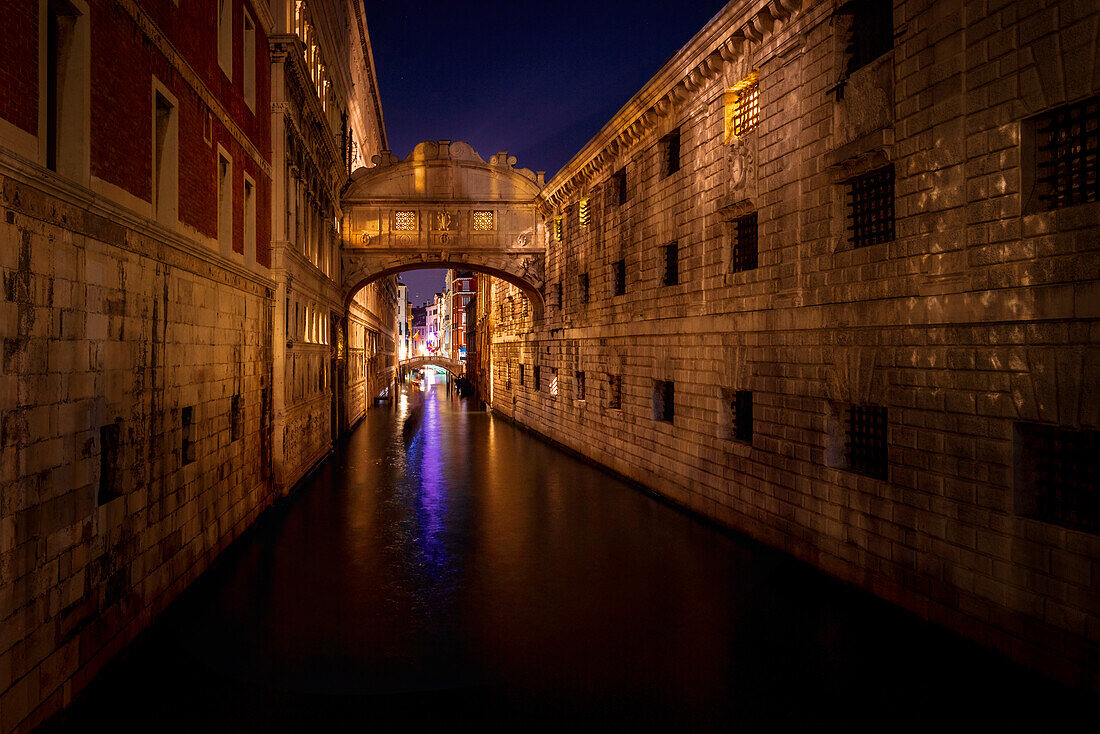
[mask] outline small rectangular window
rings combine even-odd
[[[580,200],[578,208],[578,223],[581,228],[586,228],[590,225],[591,211],[591,207],[589,198],[585,198]]]
[[[663,268],[662,285],[667,286],[677,285],[679,282],[679,264],[678,243],[674,243],[662,247],[663,257]]]
[[[256,106],[256,55],[255,51],[256,41],[255,24],[247,10],[244,14],[243,51],[243,90],[244,98],[249,108],[254,111]]]
[[[178,214],[178,120],[175,105],[159,90],[153,92],[153,172],[154,176],[152,193],[154,209],[158,220],[169,225],[174,224]]]
[[[241,404],[241,397],[239,394],[231,397],[230,415],[231,437],[231,441],[236,441],[242,437],[242,426],[243,420]]]
[[[659,145],[661,156],[661,173],[662,177],[667,177],[680,170],[680,130],[677,128],[662,138]]]
[[[217,29],[218,61],[219,65],[227,77],[232,81],[233,35],[232,16],[233,0],[218,0],[217,13]]]
[[[558,397],[559,392],[558,372],[556,368],[551,368],[550,371],[549,392],[552,397]]]
[[[1032,423],[1016,422],[1014,426],[1014,504],[1016,514],[1061,526],[1100,535],[1100,430],[1078,430]]]
[[[534,365],[533,370],[533,387],[535,391],[541,391],[541,369],[539,365]]]
[[[505,363],[504,371],[505,375],[505,388],[511,391],[512,387],[512,370],[511,361]],[[522,365],[521,368],[522,371]]]
[[[246,262],[253,263],[256,259],[256,230],[257,220],[255,200],[255,186],[247,177],[244,182],[243,202],[244,206],[244,242]]]
[[[845,73],[846,77],[892,49],[894,37],[893,20],[893,0],[848,0],[837,9],[837,13],[851,15],[851,22],[847,35]]]
[[[670,423],[674,421],[674,381],[659,381],[655,381],[653,395],[653,419],[656,421],[668,422]]]
[[[616,410],[621,410],[622,406],[622,380],[621,375],[608,375],[609,387],[608,408]]]
[[[90,18],[68,0],[50,0],[46,3],[45,30],[46,42],[45,65],[45,87],[42,91],[45,104],[45,162],[48,169],[73,180],[82,181],[87,171],[84,160],[88,143],[88,122],[86,71],[90,44]]]
[[[577,371],[575,374],[576,381],[575,382],[576,400],[581,401],[585,400],[585,371]]]
[[[753,81],[735,92],[733,101],[732,118],[733,135],[739,137],[744,135],[759,125],[759,81]]]
[[[218,241],[220,250],[223,255],[228,255],[232,250],[232,165],[230,159],[219,153],[218,157],[217,182],[218,210]]]
[[[579,283],[578,281],[581,303],[586,304],[589,302],[590,290],[590,281],[588,273],[583,273],[579,275]]]
[[[519,368],[519,383],[521,387],[526,387],[525,376],[525,365],[520,363]]]
[[[895,237],[895,213],[894,168],[892,165],[858,177],[849,183],[848,202],[850,242],[855,247],[863,247],[893,241]]]
[[[561,282],[555,283],[555,294],[556,298],[555,302],[559,309],[563,308],[563,287]]]
[[[181,409],[181,427],[182,431],[181,448],[181,464],[185,465],[191,463],[195,460],[195,441],[193,417],[193,406],[188,406]]]
[[[755,269],[758,263],[758,237],[757,212],[753,212],[735,220],[735,238],[732,261],[732,272],[738,272]]]
[[[100,470],[97,497],[97,504],[102,505],[119,496],[118,473],[120,433],[118,424],[109,424],[100,427]]]
[[[742,391],[734,392],[730,405],[733,433],[733,437],[739,441],[751,443],[753,435],[753,395],[751,391]]]
[[[616,201],[618,206],[622,206],[627,203],[629,196],[629,191],[627,187],[627,178],[626,169],[622,168],[612,178],[614,189],[616,193]]]
[[[618,296],[626,294],[626,263],[625,259],[620,259],[613,264],[613,273],[614,295]]]
[[[1034,120],[1035,142],[1036,193],[1042,209],[1056,209],[1100,200],[1100,95],[1082,101],[1057,108],[1038,117]]]
[[[554,237],[555,241],[560,242],[563,240],[563,218],[559,216],[554,219]]]
[[[888,450],[887,439],[888,413],[886,407],[869,405],[852,405],[847,408],[847,427],[845,451],[849,469],[855,472],[882,479],[888,479]]]

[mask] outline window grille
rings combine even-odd
[[[556,303],[559,309],[563,308],[563,287],[561,282],[556,283]]]
[[[1074,104],[1064,106],[1044,114],[1036,119],[1036,181],[1039,198],[1045,208],[1060,208],[1100,200],[1100,109],[1100,95]]]
[[[618,296],[626,294],[626,263],[625,259],[620,259],[614,263],[613,268],[614,290],[614,295]]]
[[[733,112],[733,130],[735,136],[742,136],[757,126],[759,122],[759,82],[754,82],[738,91]]]
[[[730,404],[733,431],[733,435],[736,440],[751,443],[753,435],[753,395],[751,391],[736,391]]]
[[[622,380],[621,375],[609,375],[609,391],[608,406],[610,409],[621,410],[622,406]]]
[[[492,231],[494,227],[494,212],[490,211],[474,211],[472,214],[472,229],[475,231]]]
[[[586,385],[585,384],[585,371],[577,371],[575,374],[576,380],[575,384],[576,396],[576,400],[581,401],[585,400]]]
[[[670,286],[677,285],[679,281],[678,267],[679,263],[678,248],[678,243],[673,243],[663,247],[663,251],[664,269],[662,282],[664,286]]]
[[[512,366],[510,361],[505,363],[505,388],[511,391],[512,387]],[[522,371],[522,365],[521,368]]]
[[[735,220],[735,238],[732,261],[732,272],[739,272],[754,269],[758,266],[758,214],[754,212]]]
[[[578,222],[580,227],[584,228],[589,226],[591,217],[591,207],[589,198],[585,198],[580,201],[578,209]]]
[[[623,168],[613,176],[615,189],[617,194],[617,202],[620,207],[628,201],[628,194],[626,170]]]
[[[848,194],[849,225],[850,241],[854,247],[863,247],[891,241],[895,238],[894,169],[892,165],[861,176],[850,182]]]
[[[666,177],[676,172],[680,169],[680,131],[678,128],[662,138],[660,143],[660,147],[662,158],[662,177]]]
[[[416,211],[404,211],[400,210],[394,212],[394,222],[393,229],[396,231],[416,231],[417,225]]]
[[[519,368],[519,383],[521,387],[526,386],[525,375],[525,365],[520,363]]]
[[[563,238],[563,224],[562,217],[556,217],[554,220],[554,238],[556,242],[561,242]]]
[[[579,275],[579,287],[581,302],[586,304],[589,302],[590,290],[590,281],[588,273],[583,273]]]
[[[549,392],[552,397],[557,397],[559,393],[559,386],[557,370],[556,368],[551,368],[550,373]]]
[[[1094,533],[1100,533],[1100,430],[1076,430],[1038,424],[1018,423],[1014,427],[1016,479],[1016,510],[1018,514],[1054,524]]]
[[[851,18],[845,50],[846,59],[845,70],[846,77],[889,51],[893,48],[893,0],[850,0],[837,9],[838,14],[849,14]]]
[[[653,417],[655,421],[669,422],[673,422],[674,418],[674,382],[670,381],[656,381],[653,396]]]
[[[541,370],[539,365],[535,365],[533,368],[533,386],[535,391],[539,391],[541,388]]]
[[[888,474],[887,430],[888,420],[886,407],[867,405],[852,405],[847,408],[847,437],[845,450],[849,468],[853,471],[873,477],[887,480]]]

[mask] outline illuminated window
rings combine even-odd
[[[492,231],[494,227],[494,212],[490,211],[474,211],[472,214],[472,229],[475,231]]]
[[[562,217],[556,217],[554,220],[554,237],[556,242],[561,242],[563,238],[563,222]]]
[[[417,216],[415,211],[394,211],[393,229],[396,231],[416,231],[417,225]]]
[[[589,227],[591,209],[589,199],[585,198],[580,201],[578,212],[579,227]]]
[[[549,392],[552,397],[557,397],[559,393],[559,382],[556,368],[551,368],[551,375],[549,385]]]
[[[759,89],[758,74],[755,73],[727,93],[726,106],[726,132],[727,140],[742,136],[757,126],[759,122]]]

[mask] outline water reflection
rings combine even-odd
[[[484,724],[512,729],[609,728],[716,730],[838,726],[880,729],[904,710],[908,727],[971,718],[985,726],[1059,728],[1050,715],[1071,717],[1093,705],[937,630],[751,542],[702,524],[450,395],[443,381],[422,387],[402,386],[392,406],[372,410],[341,452],[282,508],[270,514],[178,603],[124,659],[98,679],[59,728],[82,730],[109,719],[113,731],[323,731],[385,726],[407,729]]]

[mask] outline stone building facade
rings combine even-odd
[[[274,474],[276,486],[285,493],[331,451],[335,438],[363,415],[373,378],[386,362],[395,363],[393,310],[396,302],[394,279],[374,282],[347,300],[340,286],[339,232],[343,219],[339,196],[352,171],[365,165],[374,153],[385,147],[385,134],[361,0],[338,2],[319,0],[280,0],[273,5],[275,32],[272,39],[272,98],[271,115],[275,213],[272,232],[272,275],[276,284],[274,359]]]
[[[6,60],[0,73],[0,472],[0,731],[29,730],[68,702],[105,663],[140,632],[287,488],[302,464],[327,453],[338,427],[335,395],[343,395],[345,327],[376,330],[382,352],[393,321],[386,281],[344,303],[333,231],[339,222],[338,191],[353,166],[384,141],[361,2],[323,2],[322,46],[330,66],[308,65],[293,21],[302,4],[228,0],[177,3],[167,0],[9,0],[0,32]],[[288,415],[318,427],[303,434],[308,446],[283,447],[279,430]],[[288,157],[310,178],[290,195]]]
[[[1081,3],[756,1],[734,0],[669,61],[541,191],[547,245],[543,318],[514,286],[498,281],[478,297],[479,342],[492,353],[477,382],[495,411],[671,499],[1068,683],[1097,689],[1100,670],[1100,515],[1094,499],[1100,415],[1100,252],[1095,148],[1100,88],[1096,6]]]

